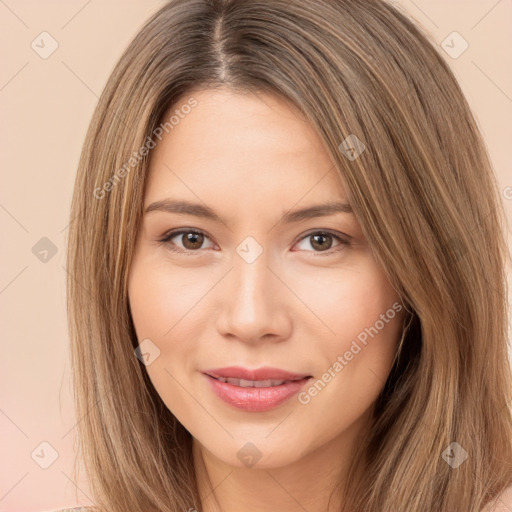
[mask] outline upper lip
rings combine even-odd
[[[256,369],[249,369],[241,367],[233,367],[209,369],[202,372],[215,378],[223,377],[224,378],[234,378],[254,381],[263,380],[296,380],[312,376],[306,374],[302,374],[290,372],[282,369],[270,367],[263,367]]]

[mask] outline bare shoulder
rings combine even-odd
[[[503,492],[499,497],[494,500],[488,505],[485,508],[482,512],[512,512],[512,485],[507,488]]]

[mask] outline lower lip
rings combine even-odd
[[[257,388],[255,387],[242,387],[219,381],[208,375],[205,375],[217,396],[230,405],[242,410],[254,412],[260,412],[272,409],[288,400],[293,396],[297,394],[304,385],[310,378],[306,378],[295,381],[289,381],[277,386]]]

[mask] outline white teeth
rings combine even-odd
[[[269,380],[265,380],[263,381],[254,381],[254,387],[269,387],[278,385],[284,381],[275,381]]]
[[[241,387],[259,387],[257,388],[266,387],[271,387],[281,385],[288,381],[282,380],[270,380],[256,381],[241,379],[231,378],[227,378],[219,377],[218,380],[227,383]]]

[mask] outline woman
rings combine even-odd
[[[512,382],[507,351],[504,217],[485,144],[454,75],[425,35],[403,14],[386,2],[363,0],[172,0],[148,21],[121,58],[107,84],[93,118],[80,161],[72,206],[68,260],[69,315],[80,446],[97,509],[101,511],[205,511],[255,510],[468,512],[512,507],[512,424],[508,400]]]

